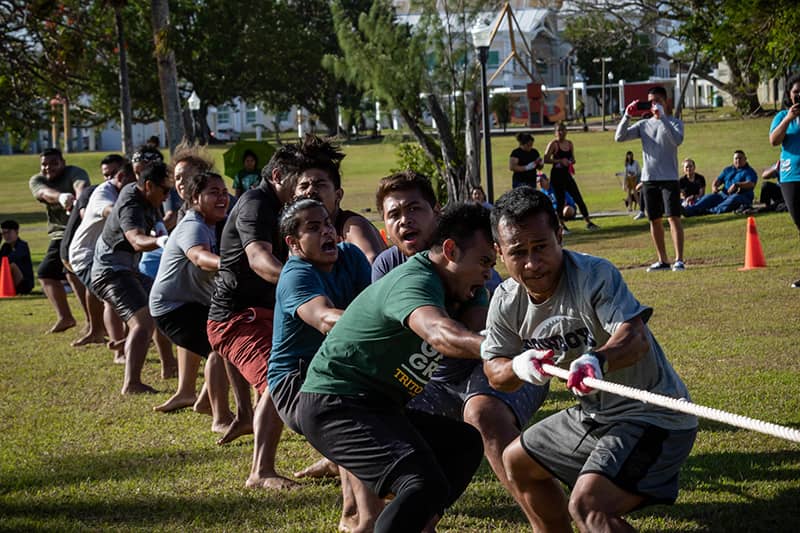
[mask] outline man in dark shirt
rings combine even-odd
[[[151,235],[161,218],[159,207],[169,193],[173,183],[165,165],[160,162],[143,169],[136,182],[124,186],[97,242],[92,265],[92,290],[100,297],[111,304],[128,327],[129,331],[125,344],[125,375],[122,394],[132,394],[154,392],[153,388],[141,382],[141,373],[148,347],[155,328],[154,322],[149,312],[148,295],[153,280],[139,273],[138,264],[142,252],[165,246],[167,237],[156,237]]]
[[[278,218],[281,207],[292,199],[297,179],[320,170],[330,173],[338,172],[338,160],[334,161],[308,138],[303,143],[283,146],[274,155],[262,172],[262,182],[258,187],[248,190],[239,198],[224,227],[220,242],[220,266],[209,311],[208,336],[212,348],[222,356],[229,368],[237,404],[237,416],[218,444],[223,444],[251,431],[255,434],[253,466],[246,483],[248,487],[289,488],[297,484],[275,472],[275,453],[283,426],[267,389],[267,370],[272,341],[276,283],[288,254],[285,242],[280,238]],[[255,387],[261,396],[253,413],[251,408],[247,383]]]
[[[19,224],[14,220],[5,220],[0,225],[0,230],[2,230],[2,239],[3,243],[0,249],[0,257],[8,257],[12,278],[15,288],[17,294],[26,294],[30,293],[34,285],[34,281],[31,256],[27,242],[18,238]]]

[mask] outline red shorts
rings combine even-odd
[[[208,337],[211,347],[225,359],[235,366],[250,384],[254,386],[259,393],[263,393],[267,387],[267,377],[268,361],[271,350],[273,327],[273,310],[264,308],[249,308],[232,316],[229,320],[222,322],[208,320],[207,325]]]

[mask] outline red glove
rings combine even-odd
[[[596,393],[596,390],[583,384],[583,378],[588,377],[602,379],[603,375],[601,368],[601,363],[597,356],[591,353],[586,353],[573,361],[570,365],[570,372],[567,382],[567,386],[572,392],[578,396],[582,396]]]

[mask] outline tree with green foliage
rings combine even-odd
[[[495,116],[499,124],[503,127],[503,131],[505,132],[511,117],[511,105],[509,97],[504,93],[495,93],[492,97],[490,103],[490,110]]]
[[[473,25],[479,9],[486,8],[489,2],[438,2],[431,0],[419,3],[421,14],[415,27],[397,21],[395,10],[389,0],[376,0],[368,11],[355,18],[345,10],[341,0],[331,3],[336,34],[342,51],[342,57],[328,57],[328,63],[341,78],[360,87],[373,97],[387,103],[389,107],[397,110],[426,155],[446,184],[448,201],[466,199],[472,185],[480,182],[476,175],[467,175],[465,157],[465,113],[471,109],[455,96],[471,92],[475,84],[475,65],[467,60],[470,49],[468,31]],[[427,132],[423,121],[423,109],[427,110],[435,122],[438,138]]]

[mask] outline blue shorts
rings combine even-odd
[[[483,370],[483,364],[478,364],[467,377],[456,382],[432,380],[428,383],[420,394],[415,397],[407,404],[407,408],[447,417],[459,420],[463,419],[463,406],[470,398],[480,395],[488,395],[498,399],[508,406],[514,414],[519,429],[524,428],[530,419],[546,398],[549,388],[549,383],[544,386],[538,386],[526,383],[515,392],[509,393],[498,391],[491,387]]]

